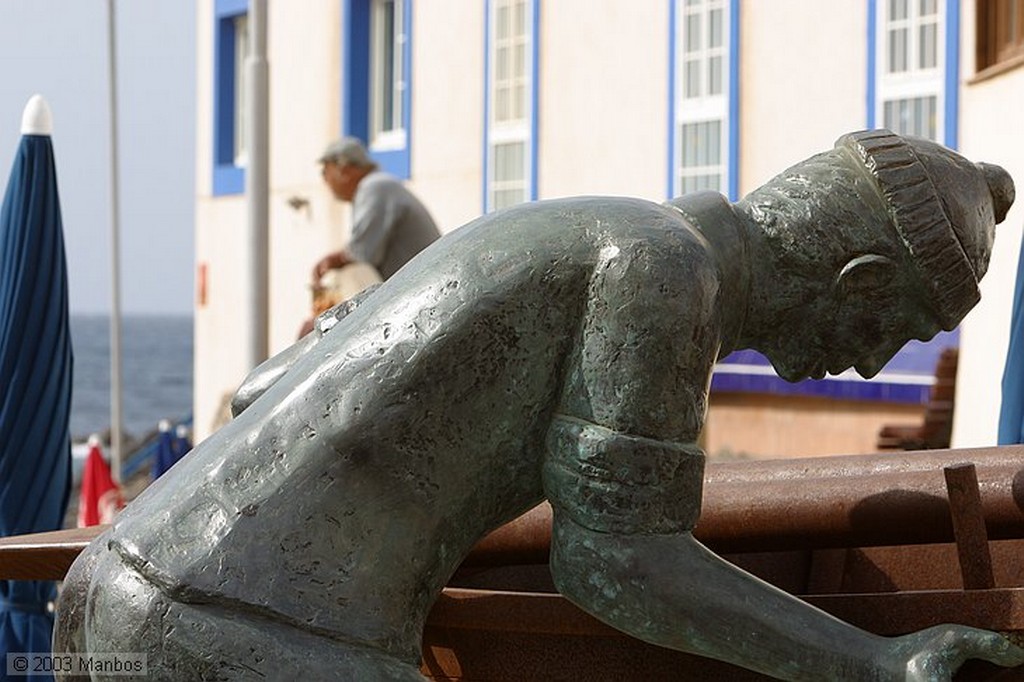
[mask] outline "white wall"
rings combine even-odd
[[[865,1],[777,0],[765,1],[747,0],[741,3],[740,195],[749,193],[786,168],[816,153],[830,149],[839,136],[866,127],[867,31],[866,5]]]
[[[668,2],[594,2],[590,0],[561,0],[542,2],[540,23],[539,144],[539,198],[592,194],[629,195],[664,201],[667,184],[669,19]]]
[[[336,0],[306,0],[301,3],[268,3],[268,59],[270,71],[270,142],[269,343],[272,355],[294,342],[301,322],[310,315],[311,301],[308,285],[312,265],[323,253],[342,244],[347,234],[348,210],[332,198],[321,180],[317,157],[340,130],[340,3]],[[195,309],[194,419],[197,439],[210,435],[225,395],[230,395],[251,368],[244,363],[247,331],[244,313],[246,210],[244,195],[212,196],[213,1],[199,0],[197,7],[196,262],[207,270],[207,302]],[[287,203],[292,196],[309,200],[308,208],[294,211]]]
[[[1018,69],[981,82],[964,85],[961,96],[961,118],[960,151],[971,160],[995,163],[1004,167],[1016,181],[1018,199],[1004,223],[997,228],[995,245],[988,272],[981,284],[982,300],[962,324],[953,441],[955,447],[987,446],[996,444],[998,418],[1001,401],[1001,383],[1008,342],[1024,212],[1024,149],[1018,112],[1024,111],[1024,70]]]
[[[1005,362],[1024,208],[1019,200],[998,230],[988,272],[981,284],[982,300],[962,323],[953,436],[953,447],[989,446],[996,443],[1003,366]],[[1013,113],[1024,109],[1024,71],[1019,69],[978,82],[972,80],[976,70],[974,59],[975,3],[964,3],[961,14],[961,48],[960,151],[973,161],[986,161],[1003,165],[1017,181],[1019,199],[1024,176],[1024,147],[1020,143],[1020,127]]]
[[[448,232],[477,217],[482,211],[482,183],[484,88],[484,5],[476,0],[447,0],[443,2],[421,0],[414,4],[412,69],[413,75],[411,178],[408,185],[430,211],[442,232]]]
[[[238,383],[248,370],[244,365],[244,318],[239,299],[244,265],[242,247],[245,243],[245,206],[241,195],[219,198],[212,197],[213,98],[213,0],[200,0],[197,5],[196,180],[196,223],[195,242],[197,267],[207,269],[206,304],[196,306],[194,322],[195,353],[194,358],[193,410],[195,439],[200,440],[210,434],[222,396]]]
[[[271,355],[295,342],[300,327],[311,311],[310,273],[314,263],[324,254],[341,246],[347,237],[349,209],[333,198],[322,179],[318,158],[328,143],[340,135],[341,87],[341,10],[339,0],[305,0],[301,3],[268,2],[268,51],[270,90],[270,283],[269,290]],[[307,208],[295,210],[287,203],[292,197],[310,201]]]

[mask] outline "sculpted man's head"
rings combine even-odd
[[[331,143],[319,158],[322,168],[322,177],[337,199],[349,202],[353,200],[359,183],[365,176],[377,168],[377,164],[371,159],[365,148],[357,138],[345,137]]]
[[[873,377],[909,339],[929,340],[940,330],[953,330],[981,297],[977,285],[987,270],[996,224],[1004,219],[1015,197],[1011,177],[998,166],[974,163],[930,141],[900,137],[883,130],[849,134],[839,139],[834,149],[793,167],[740,202],[740,209],[759,226],[751,233],[766,257],[757,265],[746,329],[749,345],[765,353],[781,376],[791,381],[839,373],[853,366],[864,377]]]

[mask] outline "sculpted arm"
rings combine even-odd
[[[938,628],[900,639],[880,638],[845,624],[725,562],[698,543],[690,532],[699,515],[704,457],[695,443],[704,416],[706,387],[718,348],[718,331],[710,307],[717,287],[710,273],[689,269],[686,282],[679,281],[686,268],[664,271],[644,252],[622,252],[594,276],[589,305],[558,416],[548,434],[544,484],[554,510],[552,572],[559,590],[575,603],[612,626],[654,644],[724,660],[783,679],[944,680],[967,657],[982,656],[997,659],[1008,649],[998,636],[964,628]],[[645,282],[635,281],[629,273],[645,273]]]
[[[231,402],[232,417],[237,417],[282,377],[296,362],[318,344],[322,336],[365,301],[381,284],[374,284],[352,297],[323,312],[315,319],[313,331],[305,335],[297,342],[280,353],[270,358],[252,370],[245,378],[233,396]]]

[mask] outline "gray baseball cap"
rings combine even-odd
[[[318,159],[319,163],[333,162],[363,167],[374,166],[375,162],[371,158],[360,140],[353,137],[344,137],[330,143]]]

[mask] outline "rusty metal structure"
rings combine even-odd
[[[982,449],[921,451],[904,453],[709,464],[707,469],[703,513],[695,533],[702,542],[752,573],[853,624],[882,635],[896,635],[943,622],[957,622],[1000,631],[1024,640],[1024,445]],[[663,649],[632,639],[585,614],[555,592],[546,565],[551,524],[550,509],[544,504],[484,538],[458,571],[432,610],[424,638],[423,673],[434,680],[508,680],[645,679],[762,680],[762,676],[724,664]],[[0,539],[0,579],[60,579],[77,554],[101,531],[99,527]],[[972,661],[957,675],[956,680],[1019,680],[1024,674]]]
[[[703,513],[694,533],[700,540],[741,567],[844,620],[881,635],[897,635],[944,622],[957,622],[1003,632],[1020,641],[1024,628],[1024,447],[1011,447],[709,464],[706,475]],[[769,678],[726,664],[676,653],[633,640],[587,616],[554,592],[545,569],[550,533],[550,509],[543,505],[481,540],[433,609],[424,640],[424,672],[436,680],[515,680],[528,679],[763,680]],[[1022,680],[1024,673],[969,661],[956,680]]]

